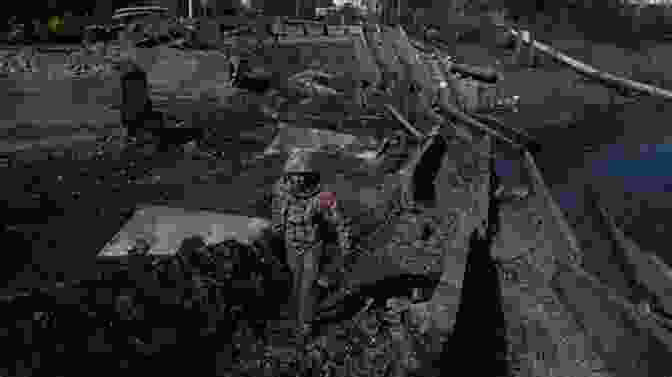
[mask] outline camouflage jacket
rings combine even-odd
[[[351,230],[349,219],[342,215],[336,201],[324,201],[326,193],[317,190],[310,194],[300,196],[291,192],[289,184],[282,178],[274,186],[272,205],[272,221],[274,231],[283,235],[288,249],[300,251],[323,245],[323,236],[320,232],[320,225],[324,223],[335,225],[338,238],[338,242],[342,252],[348,254],[352,251]]]

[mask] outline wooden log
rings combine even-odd
[[[453,63],[450,67],[450,72],[454,73],[458,73],[462,75],[470,77],[474,79],[488,83],[495,83],[502,79],[502,74],[496,70],[492,68],[486,67],[480,67],[457,63]]]
[[[423,140],[425,135],[416,128],[411,125],[392,105],[386,104],[385,103],[385,107],[395,118],[401,124],[416,138],[419,140]]]
[[[672,99],[672,91],[647,84],[620,77],[600,70],[566,55],[552,47],[535,40],[531,40],[532,47],[537,50],[562,64],[568,66],[580,74],[584,75],[607,86],[619,89],[624,92],[638,92],[665,99],[667,100]],[[515,37],[519,37],[520,32],[510,28],[509,31]]]
[[[503,74],[491,67],[481,67],[458,63],[452,63],[450,67],[450,73],[457,73],[471,78],[477,80],[489,83],[495,83],[503,79]],[[424,53],[436,53],[441,51],[435,47],[414,39],[409,39],[410,44],[416,49]]]

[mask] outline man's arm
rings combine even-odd
[[[271,210],[272,210],[271,217],[272,225],[272,229],[274,233],[281,233],[283,228],[284,224],[283,214],[285,201],[286,185],[285,180],[281,178],[279,181],[274,184],[272,193]]]
[[[333,193],[329,192],[322,192],[319,197],[319,207],[327,220],[336,226],[338,237],[339,245],[343,254],[350,254],[352,251],[352,228],[350,219],[342,213],[340,209]]]

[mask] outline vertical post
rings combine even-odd
[[[513,56],[513,63],[519,65],[523,65],[522,59],[522,55],[524,47],[524,35],[527,31],[519,30],[515,36],[515,48]]]
[[[402,16],[402,0],[397,0],[396,19],[396,24],[399,25],[401,24]]]
[[[188,0],[188,18],[192,19],[193,17],[193,11],[194,9],[193,4],[193,0]]]
[[[527,30],[523,36],[523,41],[527,46],[525,47],[529,50],[527,50],[527,54],[528,66],[530,67],[534,67],[535,65],[535,49],[533,44],[533,40],[530,32],[528,31]]]

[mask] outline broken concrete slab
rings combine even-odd
[[[243,243],[249,243],[260,237],[264,230],[270,226],[269,221],[259,218],[255,218],[204,211],[188,211],[183,209],[163,206],[149,206],[139,208],[130,219],[120,230],[111,241],[106,244],[98,254],[98,258],[117,258],[127,256],[129,251],[141,240],[147,242],[151,245],[149,255],[172,255],[176,253],[182,241],[190,236],[201,235],[208,243],[217,243],[230,239]]]

